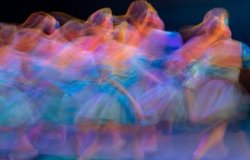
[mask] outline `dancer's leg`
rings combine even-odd
[[[223,142],[223,138],[227,127],[228,122],[227,121],[223,121],[223,122],[217,124],[217,125],[207,132],[207,133],[202,139],[199,145],[195,151],[194,154],[194,159],[197,160],[201,159],[210,149],[219,143]]]

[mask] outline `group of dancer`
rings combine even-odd
[[[180,33],[176,32],[165,31],[165,25],[151,4],[143,0],[139,0],[131,3],[125,15],[114,16],[109,8],[100,9],[89,16],[86,21],[58,12],[47,13],[43,12],[35,12],[22,24],[0,23],[0,75],[0,133],[11,132],[16,134],[17,141],[13,146],[13,150],[7,155],[15,159],[28,159],[39,154],[39,149],[46,147],[57,147],[66,143],[71,145],[75,155],[80,159],[90,158],[101,149],[102,134],[109,134],[113,140],[111,150],[123,149],[127,142],[129,136],[134,145],[135,159],[143,159],[146,151],[157,151],[157,124],[162,123],[170,135],[173,131],[173,126],[177,123],[201,124],[209,128],[191,157],[196,160],[200,159],[212,148],[219,144],[223,144],[223,137],[229,122],[242,119],[247,110],[249,102],[249,96],[239,83],[239,74],[241,68],[250,69],[250,48],[245,44],[232,39],[228,23],[229,16],[225,9],[217,8],[209,10],[200,24],[183,28]],[[86,148],[84,142],[92,135],[91,142]],[[142,140],[147,135],[147,142]]]

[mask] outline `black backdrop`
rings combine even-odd
[[[230,26],[233,32],[233,37],[250,45],[250,0],[148,0],[157,10],[160,16],[164,21],[166,25],[166,30],[178,30],[181,26],[189,24],[195,24],[199,22],[202,18],[205,13],[210,9],[214,7],[224,7],[229,11],[231,19],[230,20]],[[61,11],[82,19],[86,19],[90,14],[98,9],[105,7],[110,7],[115,15],[119,15],[120,14],[124,14],[129,5],[132,0],[15,0],[17,1],[10,0],[2,1],[0,7],[0,21],[5,22],[15,22],[19,23],[24,21],[26,17],[35,11]]]

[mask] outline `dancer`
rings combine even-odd
[[[113,39],[112,34],[105,33],[107,34],[96,35],[100,37],[103,36],[99,44],[96,48],[92,53],[96,61],[96,66],[92,66],[92,73],[87,74],[87,79],[91,78],[92,84],[88,85],[93,93],[88,102],[81,104],[81,108],[79,113],[76,119],[76,123],[79,128],[83,133],[85,129],[86,130],[93,131],[96,135],[92,143],[84,152],[80,153],[79,157],[88,157],[92,155],[97,152],[100,148],[100,135],[103,132],[107,132],[111,134],[116,147],[114,148],[121,148],[125,143],[122,137],[121,132],[122,127],[120,126],[133,123],[137,118],[137,115],[140,119],[141,115],[140,107],[139,106],[131,94],[127,91],[123,85],[119,80],[119,74],[117,74],[117,69],[118,71],[120,66],[116,65],[123,62],[125,53],[123,53],[124,46]],[[103,30],[110,23],[109,19],[112,18],[110,11],[107,15],[107,9],[103,9],[94,13],[94,16],[90,16],[91,21],[97,20],[94,24],[100,24],[99,29]],[[102,20],[98,19],[92,19],[97,16],[105,18]],[[95,33],[103,33],[98,31]],[[91,126],[87,124],[94,124]]]
[[[185,88],[185,93],[189,118],[193,123],[205,124],[209,126],[209,128],[202,139],[199,145],[196,149],[193,155],[193,159],[198,160],[202,158],[211,148],[216,147],[216,144],[223,143],[223,138],[229,121],[240,118],[241,115],[237,109],[241,106],[249,103],[248,97],[238,82],[240,70],[242,68],[249,68],[249,59],[248,47],[242,43],[234,40],[231,37],[231,32],[228,26],[228,14],[226,10],[222,8],[216,8],[209,11],[205,16],[202,23],[197,26],[186,29],[184,33],[187,33],[192,35],[190,40],[179,50],[174,54],[179,55],[179,61],[176,65],[176,68],[185,68],[185,66],[189,65],[186,74],[186,79],[184,83]]]
[[[145,116],[144,124],[137,125],[137,132],[135,132],[135,149],[138,159],[143,159],[144,155],[144,151],[156,152],[157,148],[157,133],[156,125],[168,117],[168,129],[171,129],[170,117],[171,113],[165,114],[170,107],[170,103],[174,103],[173,97],[175,97],[177,103],[178,96],[182,95],[180,87],[176,87],[167,80],[168,76],[165,71],[164,62],[171,53],[182,45],[182,40],[180,35],[176,32],[169,32],[163,31],[164,27],[164,24],[152,6],[145,1],[134,1],[130,6],[126,14],[128,22],[133,25],[131,27],[136,29],[139,34],[135,36],[134,40],[138,39],[140,40],[134,43],[125,41],[122,43],[135,46],[135,44],[139,45],[137,53],[130,61],[133,62],[132,68],[137,71],[138,79],[134,86],[129,89],[138,99],[143,109]],[[174,91],[179,89],[178,95],[174,96],[168,96],[171,92],[170,88],[174,89],[173,94],[178,94]],[[148,135],[145,142],[142,137],[144,137]],[[129,33],[125,35],[130,38]],[[150,132],[147,135],[144,131]],[[161,97],[170,97],[168,98],[163,98]],[[160,62],[164,64],[159,64]],[[139,127],[141,125],[144,127]],[[161,115],[157,114],[161,113]]]
[[[9,46],[2,46],[0,49],[1,60],[0,65],[1,74],[0,77],[0,97],[1,101],[0,108],[1,115],[0,122],[0,131],[7,134],[10,133],[14,133],[16,136],[16,140],[14,144],[12,152],[9,154],[9,158],[18,159],[28,159],[33,158],[38,155],[38,151],[32,144],[27,135],[29,127],[30,127],[36,123],[40,117],[40,115],[35,106],[28,96],[23,93],[16,85],[16,78],[22,76],[21,65],[21,61],[20,52],[12,48],[8,45]]]

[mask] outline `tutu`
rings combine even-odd
[[[45,103],[41,106],[42,108],[41,112],[42,116],[42,120],[53,124],[64,125],[70,125],[74,124],[74,119],[75,115],[77,112],[77,105],[72,97],[66,93],[54,91],[49,91],[44,93],[42,99],[43,99]],[[47,97],[49,96],[53,96],[53,98]]]
[[[102,81],[98,80],[94,82],[89,86],[94,94],[91,95],[93,95],[86,103],[82,104],[81,103],[80,111],[77,116],[76,118],[76,122],[86,121],[90,121],[95,122],[99,124],[104,124],[107,122],[115,122],[121,124],[131,124],[135,123],[136,119],[135,114],[132,108],[132,105],[128,98],[115,87],[111,84],[110,80],[117,80],[117,82],[119,82],[116,78],[116,76],[114,75],[108,75],[108,77],[103,79]],[[104,66],[96,66],[98,70],[105,68],[104,70],[108,71],[110,73],[108,74],[112,73],[109,71],[110,67]]]
[[[21,91],[16,88],[12,86],[1,84],[0,85],[0,111],[1,115],[0,120],[0,126],[16,128],[31,125],[35,123],[39,118],[39,114],[34,106],[34,105],[29,99],[29,98],[24,95]]]
[[[120,124],[134,124],[136,121],[135,115],[133,110],[132,110],[130,102],[128,102],[127,98],[123,97],[121,96],[123,95],[118,95],[121,93],[114,93],[110,95],[107,92],[106,94],[102,94],[98,95],[90,100],[84,105],[87,107],[84,107],[85,109],[79,112],[79,116],[77,117],[77,121],[81,121],[79,120],[81,119],[94,122],[98,124],[104,124],[107,122],[114,122]]]
[[[149,90],[144,94],[142,96],[139,100],[139,102],[141,105],[145,116],[145,120],[143,120],[142,124],[145,125],[154,125],[162,121],[170,120],[179,121],[184,121],[186,118],[185,101],[183,93],[183,90],[179,82],[174,79],[170,79],[165,82],[158,85]]]
[[[240,108],[247,106],[249,102],[249,98],[247,97],[247,93],[237,84],[231,81],[224,79],[214,78],[204,80],[204,81],[195,94],[197,97],[191,110],[191,116],[193,120],[202,123],[210,123],[217,122],[223,120],[234,120],[242,118],[243,114],[240,112]]]
[[[242,88],[238,82],[238,79],[240,70],[237,68],[226,68],[209,65],[204,61],[196,62],[191,64],[187,71],[186,75],[186,79],[183,86],[190,88],[193,95],[195,97],[192,103],[193,105],[189,107],[189,113],[192,121],[205,124],[209,124],[225,120],[238,120],[244,117],[243,111],[248,107],[250,101],[249,96],[246,91]]]

